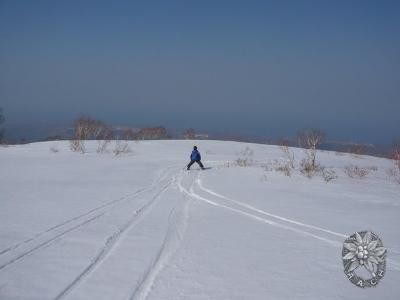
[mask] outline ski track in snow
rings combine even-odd
[[[200,178],[199,177],[196,181],[196,182],[199,188],[207,193],[222,199],[225,200],[229,201],[236,204],[240,206],[256,212],[282,221],[293,224],[323,232],[328,233],[341,238],[345,238],[349,237],[344,234],[336,232],[326,229],[312,225],[307,224],[273,214],[257,208],[248,204],[235,200],[232,199],[218,193],[210,189],[204,187]]]
[[[132,217],[125,224],[110,235],[106,240],[104,244],[98,252],[95,257],[93,257],[89,265],[83,269],[81,273],[57,295],[54,299],[59,300],[64,298],[74,290],[84,278],[88,276],[98,268],[107,258],[118,245],[118,244],[124,236],[126,234],[138,224],[147,213],[149,213],[163,193],[171,186],[173,179],[169,178],[168,173],[159,180],[153,186],[147,193],[151,194],[151,189],[155,189],[155,194],[141,207],[132,213]],[[162,188],[159,188],[160,184]]]
[[[6,248],[0,251],[0,256],[5,254],[10,251],[14,250],[25,244],[29,243],[46,234],[50,233],[55,230],[68,224],[78,220],[106,207],[110,206],[114,207],[117,203],[128,200],[131,200],[132,197],[135,197],[156,185],[162,177],[163,172],[165,172],[172,167],[170,167],[161,170],[156,178],[150,186],[146,188],[141,188],[134,192],[121,197],[121,198],[112,200],[94,208],[84,213],[66,220],[47,229],[41,232],[40,232],[29,238]]]
[[[196,179],[196,183],[200,190],[202,190],[208,194],[224,200],[229,201],[239,206],[258,213],[283,221],[288,223],[297,225],[303,227],[316,230],[330,234],[339,237],[343,238],[347,238],[347,236],[343,234],[319,227],[313,225],[307,224],[283,217],[273,214],[267,212],[242,202],[229,198],[203,186],[200,176]],[[209,204],[227,209],[246,216],[268,224],[274,226],[293,231],[303,235],[309,236],[325,242],[336,247],[342,247],[342,242],[330,239],[299,229],[272,221],[232,207],[219,203],[213,201],[209,199],[203,197],[195,193],[193,187],[189,192],[192,196]],[[400,271],[400,264],[392,259],[387,259],[388,262],[395,270]],[[393,253],[397,253],[394,250]],[[184,192],[188,193],[187,191]]]
[[[22,246],[28,245],[38,240],[43,236],[50,235],[48,238],[38,244],[33,246],[2,263],[0,263],[0,271],[18,261],[50,244],[65,235],[80,228],[93,222],[112,210],[119,204],[127,200],[131,201],[135,199],[140,195],[155,188],[163,179],[166,175],[160,175],[167,171],[172,167],[169,167],[164,170],[163,169],[158,177],[149,187],[141,189],[130,195],[125,196],[116,200],[111,201],[93,209],[85,213],[72,218],[54,226],[42,232],[37,234],[33,237],[21,242],[2,251],[1,256],[7,255],[7,253],[17,251]],[[56,234],[57,229],[61,229],[67,225],[79,220],[80,222]],[[93,216],[91,214],[109,206],[112,206],[107,209]],[[88,216],[90,218],[85,219]],[[82,222],[81,219],[84,219]]]
[[[199,195],[194,192],[193,186],[188,190],[181,186],[182,191],[192,198],[196,199],[209,204],[213,206],[223,208],[231,211],[236,213],[270,225],[281,228],[293,231],[300,234],[305,235],[321,240],[330,244],[334,246],[340,246],[339,242],[322,237],[302,230],[285,225],[270,220],[244,211],[224,204],[218,203],[214,201]]]
[[[213,206],[226,209],[231,211],[237,214],[242,215],[255,220],[272,226],[291,231],[295,232],[301,235],[310,237],[324,242],[330,245],[338,248],[342,248],[342,242],[337,241],[297,228],[276,222],[271,220],[264,217],[261,217],[249,212],[217,202],[199,195],[195,193],[193,186],[188,190],[181,186],[181,190],[189,196],[209,204]],[[289,219],[274,215],[275,217],[279,217],[281,221],[286,220],[286,222],[298,225],[309,228],[315,229],[313,225],[306,224],[302,223],[292,220],[289,222]],[[400,264],[392,259],[386,259],[394,269],[400,271]],[[334,232],[332,231],[319,228],[323,231],[327,232],[331,234]],[[224,200],[232,201],[233,200],[221,195]],[[199,183],[199,174],[196,180],[197,185],[201,188],[198,183]],[[215,195],[207,193],[215,197],[220,198]],[[248,205],[241,202],[240,203],[246,206]],[[253,209],[258,210],[254,206]],[[335,233],[336,236],[339,233]],[[207,192],[207,190],[203,191]],[[219,194],[214,192],[215,194]],[[237,202],[236,205],[241,206],[237,204]]]
[[[182,204],[180,200],[171,211],[168,220],[169,225],[160,249],[152,263],[145,273],[140,282],[135,289],[127,299],[132,300],[144,300],[148,297],[155,282],[160,273],[179,248],[180,245],[187,227],[188,213],[190,202],[188,199],[184,199]],[[182,185],[181,183],[183,178],[182,173],[176,183],[179,191],[182,193]],[[193,180],[192,185],[195,184]]]
[[[76,225],[54,236],[26,251],[25,251],[0,265],[0,271],[7,267],[31,254],[55,241],[61,237],[83,226],[88,224],[104,215],[107,212],[103,212],[103,213],[96,215],[95,216]]]
[[[7,248],[1,251],[0,252],[0,256],[18,248],[21,246],[33,241],[46,234],[50,233],[55,230],[59,228],[82,218],[89,215],[94,212],[106,207],[128,199],[129,197],[133,197],[142,192],[146,188],[142,188],[132,194],[127,195],[120,198],[119,199],[110,201],[104,204],[94,208],[82,214],[69,219],[64,221],[45,230],[36,234],[30,238],[27,239]]]

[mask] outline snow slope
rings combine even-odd
[[[392,166],[389,160],[366,156],[339,155],[332,152],[320,152],[318,156],[322,164],[335,170],[339,178],[327,184],[321,177],[309,179],[296,172],[289,178],[278,172],[264,170],[260,165],[274,159],[284,159],[280,147],[232,142],[204,141],[147,141],[131,144],[132,153],[119,156],[96,153],[96,142],[88,142],[88,153],[82,155],[70,152],[68,142],[50,142],[0,148],[0,299],[290,299],[400,299],[400,186],[388,178],[385,171]],[[388,250],[387,274],[376,288],[363,290],[352,285],[344,275],[341,254],[343,240],[353,232],[368,229],[378,233]],[[190,172],[183,170],[193,145],[197,144],[208,170],[200,171],[195,164]],[[363,179],[348,178],[343,171],[348,164],[378,168]],[[240,167],[227,163],[234,161],[246,146],[254,151],[254,166]],[[303,155],[302,149],[294,149],[297,163]],[[56,147],[60,152],[52,153],[49,147]]]

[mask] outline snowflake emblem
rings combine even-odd
[[[360,232],[357,232],[344,241],[342,255],[343,262],[345,269],[345,273],[351,282],[362,288],[376,286],[385,273],[386,264],[385,260],[387,250],[383,246],[382,242],[378,236],[372,232],[368,231],[364,231]],[[371,278],[365,279],[357,275],[356,271],[358,267],[363,267],[371,274]]]

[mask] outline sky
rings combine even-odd
[[[363,142],[389,143],[400,134],[400,1],[327,1],[323,0],[307,1],[111,1],[8,1],[0,0],[0,103],[7,121],[4,125],[30,127],[39,122],[70,122],[79,115],[85,114],[112,124],[126,124],[134,126],[151,126],[162,125],[172,128],[194,128],[200,131],[214,131],[258,135],[267,137],[292,136],[304,128],[313,127],[323,130],[330,139]]]

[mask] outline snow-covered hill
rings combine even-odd
[[[119,155],[96,153],[96,142],[88,142],[88,153],[83,155],[71,152],[67,142],[50,142],[0,148],[0,299],[232,299],[400,299],[400,186],[387,176],[387,170],[393,166],[390,160],[366,156],[358,157],[330,152],[317,153],[320,163],[336,172],[337,178],[327,183],[319,176],[309,179],[296,170],[291,177],[265,167],[285,158],[279,147],[231,142],[207,141],[146,141],[130,144],[133,153]],[[380,236],[388,250],[387,274],[376,288],[363,290],[352,285],[345,276],[341,259],[342,243],[347,236],[359,230],[372,230]],[[208,170],[200,171],[195,164],[190,172],[184,171],[193,143],[198,146]],[[365,179],[349,178],[343,170],[350,164],[368,168],[369,172]],[[232,164],[246,147],[253,151],[252,164],[246,168]],[[302,149],[293,149],[297,164],[304,155]]]

